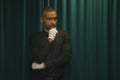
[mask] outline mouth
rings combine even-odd
[[[50,25],[49,27],[53,28],[57,26],[55,25]]]

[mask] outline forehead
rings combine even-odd
[[[54,11],[46,11],[43,13],[43,17],[56,17],[57,15],[58,14]]]

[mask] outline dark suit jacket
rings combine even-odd
[[[60,76],[63,75],[65,69],[65,65],[70,62],[71,50],[71,46],[69,33],[62,30],[59,30],[57,34],[56,35],[55,39],[53,43],[50,43],[48,40],[48,33],[44,31],[42,31],[32,36],[31,41],[32,57],[32,62],[36,62],[39,63],[44,62],[46,66],[46,69],[44,70],[45,74],[52,75]]]

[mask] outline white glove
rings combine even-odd
[[[59,32],[55,29],[57,28],[53,28],[49,30],[49,34],[48,38],[52,39],[53,41],[55,37],[57,32]]]
[[[44,63],[43,62],[40,64],[33,62],[32,64],[32,68],[33,70],[38,69],[43,69],[44,67]]]

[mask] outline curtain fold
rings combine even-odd
[[[39,20],[41,13],[42,8],[48,6],[52,7],[56,9],[58,14],[58,21],[57,28],[59,29],[63,29],[69,31],[71,35],[72,47],[72,55],[71,64],[67,66],[67,70],[65,75],[65,79],[68,80],[119,80],[120,78],[119,73],[120,75],[120,4],[119,6],[120,0],[0,0],[0,80],[29,80],[30,75],[28,74],[30,73],[29,68],[31,67],[29,63],[29,60],[31,56],[30,54],[30,50],[28,48],[30,35],[36,32],[38,32],[42,30],[42,25]]]

